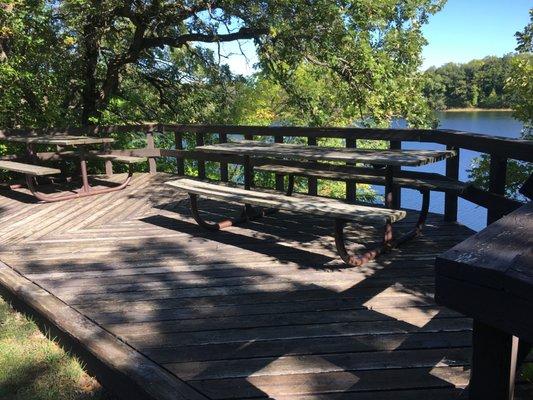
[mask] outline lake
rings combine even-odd
[[[440,124],[438,128],[462,130],[477,133],[514,138],[519,138],[523,126],[521,122],[513,118],[511,112],[497,111],[482,111],[480,112],[444,112],[439,114]],[[458,208],[458,221],[475,230],[480,230],[486,226],[486,209],[460,198]],[[473,161],[480,153],[467,150],[460,150],[460,180],[469,181],[468,173]],[[409,189],[402,189],[402,207],[419,209],[421,201],[420,195],[417,191]],[[445,194],[432,192],[430,210],[439,213],[443,213],[444,207],[443,200]],[[445,161],[417,168],[415,170],[441,173],[445,173]],[[444,146],[421,143],[404,143],[404,149],[442,149]]]

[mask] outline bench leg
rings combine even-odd
[[[130,182],[132,178],[133,174],[132,168],[130,166],[127,178],[124,182],[117,186],[101,189],[91,189],[89,186],[87,191],[85,185],[77,192],[66,192],[65,194],[49,195],[37,191],[34,182],[33,177],[29,175],[26,175],[26,183],[28,188],[35,197],[39,200],[45,202],[55,202],[96,195],[108,193],[124,189]]]
[[[277,209],[255,209],[248,205],[244,205],[239,216],[235,218],[226,219],[218,222],[211,222],[207,221],[200,216],[198,202],[199,197],[197,194],[189,193],[192,214],[195,221],[203,228],[214,231],[220,230],[245,222],[263,217],[274,213],[278,211]]]
[[[474,321],[473,344],[472,369],[469,388],[469,400],[484,400],[488,399],[501,400],[513,400],[514,386],[517,362],[518,344],[518,338],[515,337],[478,321]]]
[[[342,260],[349,266],[360,266],[374,259],[383,253],[387,252],[403,243],[416,237],[420,234],[428,214],[429,208],[430,192],[427,190],[421,190],[423,197],[421,210],[414,228],[407,232],[397,239],[393,239],[393,231],[392,224],[389,220],[385,225],[383,237],[383,241],[380,245],[359,254],[350,254],[346,247],[344,235],[344,230],[345,226],[348,221],[339,219],[335,219],[335,241],[337,250]]]

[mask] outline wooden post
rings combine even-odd
[[[478,321],[474,320],[472,364],[472,369],[469,388],[469,396],[470,400],[483,400],[487,399],[512,400],[513,397],[518,347],[518,339],[515,337]]]
[[[113,165],[111,160],[105,160],[105,172],[106,176],[112,176],[113,174]],[[110,143],[104,143],[103,148],[106,153],[111,151],[111,147]]]
[[[489,191],[496,194],[505,195],[507,168],[507,160],[508,159],[491,154],[490,158],[489,177]],[[487,225],[497,220],[504,215],[500,212],[493,210],[489,209],[487,215]]]
[[[317,178],[315,177],[310,177],[307,179],[308,183],[308,194],[314,196],[318,195],[318,185]],[[317,144],[317,138],[315,137],[308,137],[307,139],[308,145],[312,146],[316,146]]]
[[[397,209],[401,208],[401,188],[396,185],[392,185],[391,191],[392,195],[392,208]],[[389,147],[392,150],[401,150],[402,146],[402,141],[392,140],[391,139]],[[392,170],[395,177],[401,169],[401,167],[393,167]]]
[[[275,184],[276,190],[280,191],[284,191],[284,175],[279,174],[275,174]],[[284,139],[285,138],[281,135],[278,135],[274,136],[274,142],[277,143],[283,143]]]
[[[183,150],[183,136],[181,132],[175,132],[174,135],[175,145],[175,149],[178,150]],[[185,170],[184,159],[180,157],[176,157],[176,162],[177,174],[182,176],[185,175]]]
[[[155,148],[153,132],[151,130],[146,133],[147,140],[147,144],[146,148],[149,149],[153,149]],[[156,161],[154,157],[148,157],[149,172],[150,174],[154,174],[157,172]]]
[[[346,200],[349,202],[354,202],[357,200],[356,195],[357,187],[356,182],[352,180],[348,180],[347,182],[346,180]],[[352,138],[346,138],[346,147],[349,148],[357,148],[357,143],[356,139]],[[357,164],[351,163],[347,163],[347,165],[353,165],[355,166]]]
[[[245,140],[254,140],[253,135],[254,134],[245,134],[244,137]]]
[[[222,182],[228,182],[229,179],[228,164],[227,162],[220,162],[220,178]],[[227,134],[225,133],[219,133],[219,142],[222,143],[227,143]]]
[[[458,204],[458,197],[456,193],[447,192],[445,193],[444,214],[444,220],[448,222],[457,222]],[[455,150],[458,156],[446,159],[446,176],[454,180],[459,180],[459,165],[460,161],[459,156],[459,148],[447,145],[447,150]]]
[[[197,162],[198,178],[203,179],[205,179],[206,174],[205,167],[205,161],[203,160],[198,159]],[[203,146],[204,144],[204,138],[203,133],[197,131],[196,136],[196,146]]]

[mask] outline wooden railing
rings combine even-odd
[[[401,149],[404,142],[416,142],[435,143],[443,145],[448,149],[457,151],[458,157],[446,160],[445,176],[456,181],[459,177],[459,149],[467,149],[490,155],[489,191],[473,188],[460,196],[488,209],[488,224],[519,205],[519,203],[505,197],[507,165],[509,159],[533,162],[533,141],[498,137],[453,130],[337,128],[284,127],[209,125],[142,124],[138,125],[98,126],[79,128],[36,130],[21,129],[17,130],[0,130],[0,136],[16,134],[32,135],[47,134],[85,134],[96,135],[119,134],[123,132],[143,132],[146,136],[146,149],[114,150],[114,152],[148,157],[150,174],[157,171],[156,157],[176,157],[176,174],[185,175],[185,159],[197,160],[198,177],[202,179],[206,178],[206,161],[219,162],[220,178],[223,182],[228,180],[228,163],[238,164],[243,160],[237,157],[208,154],[185,148],[184,138],[198,146],[204,145],[206,138],[216,137],[219,142],[226,142],[230,134],[242,135],[246,139],[257,137],[271,137],[276,143],[283,143],[286,137],[297,137],[306,138],[309,145],[316,145],[319,138],[335,138],[344,139],[346,147],[357,147],[357,139],[387,141],[391,149]],[[446,221],[457,221],[458,193],[446,192],[444,202],[444,217]],[[156,148],[154,137],[157,134],[173,136],[174,149]],[[346,199],[354,202],[356,195],[356,182],[346,182]],[[308,178],[308,194],[317,195],[317,178]],[[276,176],[276,189],[283,190],[283,176]],[[395,196],[397,207],[400,203],[399,187]]]

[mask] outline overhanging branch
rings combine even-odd
[[[223,34],[204,34],[196,33],[186,34],[175,37],[161,36],[163,37],[146,37],[143,41],[143,47],[146,49],[156,47],[170,46],[171,47],[180,47],[189,42],[203,42],[207,43],[224,42],[246,39],[253,39],[269,33],[268,29],[258,28],[242,28],[238,31],[233,33]]]

